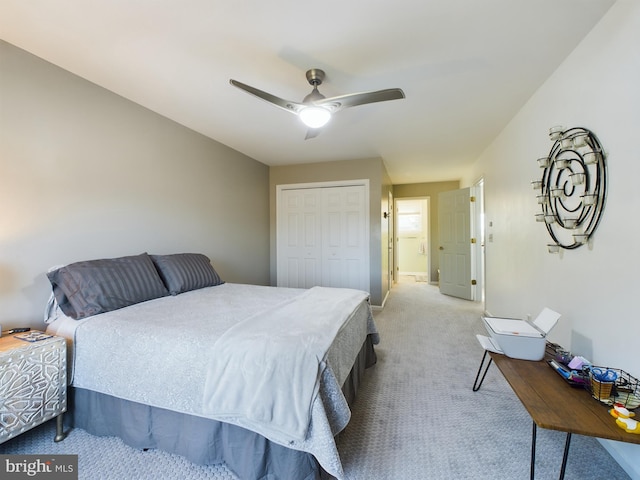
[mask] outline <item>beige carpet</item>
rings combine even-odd
[[[376,322],[381,334],[381,343],[377,347],[379,362],[367,374],[354,406],[352,420],[339,438],[339,448],[346,473],[351,480],[424,480],[474,479],[509,480],[529,478],[532,421],[496,367],[492,365],[480,391],[472,392],[472,385],[483,352],[474,335],[485,332],[480,320],[481,308],[480,304],[441,295],[435,286],[404,279],[393,290],[383,311],[376,312]],[[595,439],[574,434],[565,478],[578,480],[625,479],[630,478]],[[565,437],[564,433],[538,428],[536,479],[558,479]]]

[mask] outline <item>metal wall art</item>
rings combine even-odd
[[[587,243],[598,226],[605,204],[607,186],[605,156],[603,148],[594,133],[585,128],[576,127],[565,130],[560,125],[549,129],[549,137],[554,142],[548,156],[539,158],[538,163],[543,170],[541,179],[532,182],[533,188],[538,191],[537,199],[542,211],[536,214],[536,220],[544,223],[553,241],[548,246],[549,253],[558,253],[560,248],[575,249]]]

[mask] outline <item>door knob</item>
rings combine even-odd
[[[443,246],[439,246],[439,250],[444,250],[444,247]]]

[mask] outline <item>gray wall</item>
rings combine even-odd
[[[429,254],[431,258],[431,262],[429,276],[431,282],[438,282],[439,254],[438,199],[438,193],[448,191],[459,189],[460,185],[458,181],[449,181],[447,182],[439,182],[408,184],[394,185],[393,190],[395,199],[422,197],[430,197],[430,206],[429,217],[430,225]]]
[[[388,176],[381,158],[354,160],[271,167],[269,184],[270,206],[271,241],[271,284],[276,285],[276,185],[363,179],[369,179],[370,197],[370,248],[371,304],[380,306],[383,299],[382,287],[382,279],[387,274],[382,272],[381,253],[381,226],[382,210],[381,199],[383,188],[388,189]],[[385,192],[384,199],[388,199]]]
[[[0,40],[0,303],[0,323],[4,328],[20,325],[39,326],[50,289],[45,273],[50,266],[82,260],[136,254],[146,251],[152,253],[201,252],[209,256],[222,277],[227,281],[262,284],[269,284],[268,167],[227,147],[190,130]]]

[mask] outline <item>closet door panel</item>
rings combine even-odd
[[[321,222],[320,207],[320,192],[315,189],[306,189],[302,190],[286,190],[282,192],[283,211],[278,215],[283,222],[278,229],[283,235],[278,240],[278,286],[305,288],[320,284],[321,278],[321,249],[320,226]]]
[[[323,207],[322,236],[322,277],[324,286],[343,287],[361,289],[368,291],[369,287],[368,268],[368,237],[366,229],[366,211],[365,186],[347,186],[324,189],[322,199]]]
[[[342,287],[359,289],[369,291],[368,200],[367,188],[363,185],[350,185],[313,188],[283,189],[278,200],[277,213],[277,285],[285,287],[309,288],[313,286]]]

